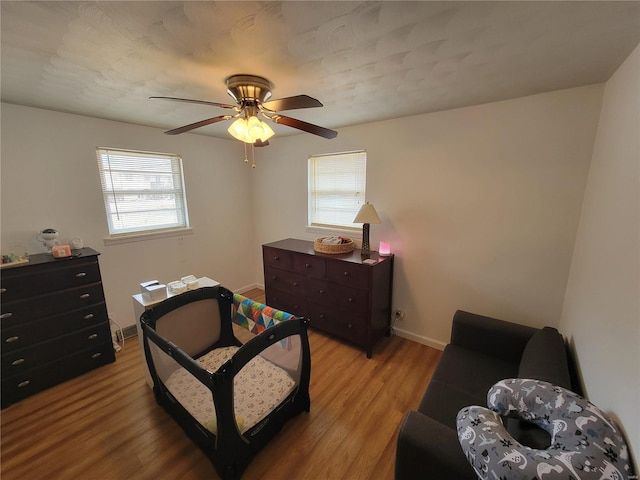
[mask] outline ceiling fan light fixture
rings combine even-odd
[[[235,138],[245,143],[253,144],[257,141],[265,142],[274,135],[274,131],[270,128],[268,124],[261,120],[257,116],[253,115],[248,118],[249,119],[243,117],[236,119],[228,129],[228,132]]]

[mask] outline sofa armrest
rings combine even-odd
[[[454,314],[451,337],[451,343],[466,348],[491,356],[500,358],[507,361],[519,363],[525,347],[528,341],[539,329],[459,310]]]
[[[395,469],[395,480],[439,479],[456,480],[476,480],[477,478],[474,471],[468,462],[459,444],[456,431],[416,411],[410,411],[405,416],[401,425],[397,443]]]

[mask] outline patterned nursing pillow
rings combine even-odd
[[[457,414],[457,430],[459,441],[468,460],[481,480],[502,480],[568,480],[624,480],[634,478],[627,445],[612,421],[594,405],[575,393],[543,381],[528,379],[506,379],[495,384],[488,392],[487,402],[491,410],[478,406],[465,407]],[[501,416],[517,416],[538,426],[551,435],[551,446],[545,450],[538,450],[524,446],[511,437],[503,425]]]

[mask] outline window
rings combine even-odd
[[[109,231],[112,236],[121,236],[179,229],[189,227],[181,159],[178,155],[102,148],[97,148],[97,158]]]
[[[353,222],[360,208],[365,202],[366,176],[366,152],[362,151],[310,156],[308,164],[309,186],[309,226],[357,229],[359,228]]]

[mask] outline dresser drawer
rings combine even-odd
[[[292,261],[291,252],[286,251],[267,247],[263,247],[263,260],[265,265],[273,266],[284,269],[292,269]]]
[[[97,258],[84,261],[74,261],[67,264],[68,259],[61,259],[56,263],[35,268],[16,268],[2,272],[2,279],[0,291],[0,298],[2,302],[9,302],[23,298],[66,289],[88,284],[100,282],[101,278]]]
[[[13,352],[3,353],[1,358],[2,378],[9,377],[28,370],[39,367],[65,356],[71,355],[99,344],[112,341],[109,327],[106,323],[88,328],[44,342],[39,343]]]
[[[280,310],[299,316],[308,316],[308,303],[306,297],[291,294],[277,289],[269,289],[266,293],[266,304]]]
[[[310,301],[322,305],[326,305],[351,312],[366,311],[367,306],[368,294],[366,290],[360,290],[352,287],[348,287],[322,280],[312,279],[307,279],[307,296]]]
[[[310,304],[310,326],[340,337],[344,339],[360,345],[364,344],[366,340],[366,319],[360,315],[334,310],[317,304]]]
[[[11,377],[3,377],[1,384],[1,396],[2,408],[31,395],[96,368],[114,361],[115,357],[111,340],[107,342],[97,343],[92,347],[33,369],[19,372]]]
[[[108,316],[106,306],[104,302],[84,308],[17,325],[10,328],[3,327],[0,332],[1,340],[1,350],[3,354],[24,348],[31,345],[48,340],[96,325],[108,323]]]
[[[327,276],[330,281],[343,285],[350,286],[357,288],[365,289],[369,288],[368,282],[369,276],[369,266],[346,262],[329,262],[327,268]]]
[[[294,271],[302,275],[317,278],[326,278],[326,263],[325,259],[308,255],[296,255],[292,257],[293,269]]]
[[[268,289],[274,288],[283,291],[287,292],[292,295],[304,295],[306,292],[306,282],[304,277],[293,272],[270,267],[265,267],[265,288]]]
[[[50,316],[104,302],[104,297],[102,283],[97,283],[43,295],[36,298],[28,298],[24,300],[12,302],[3,302],[0,306],[1,311],[0,316],[1,325],[3,329],[41,318],[46,316]]]

